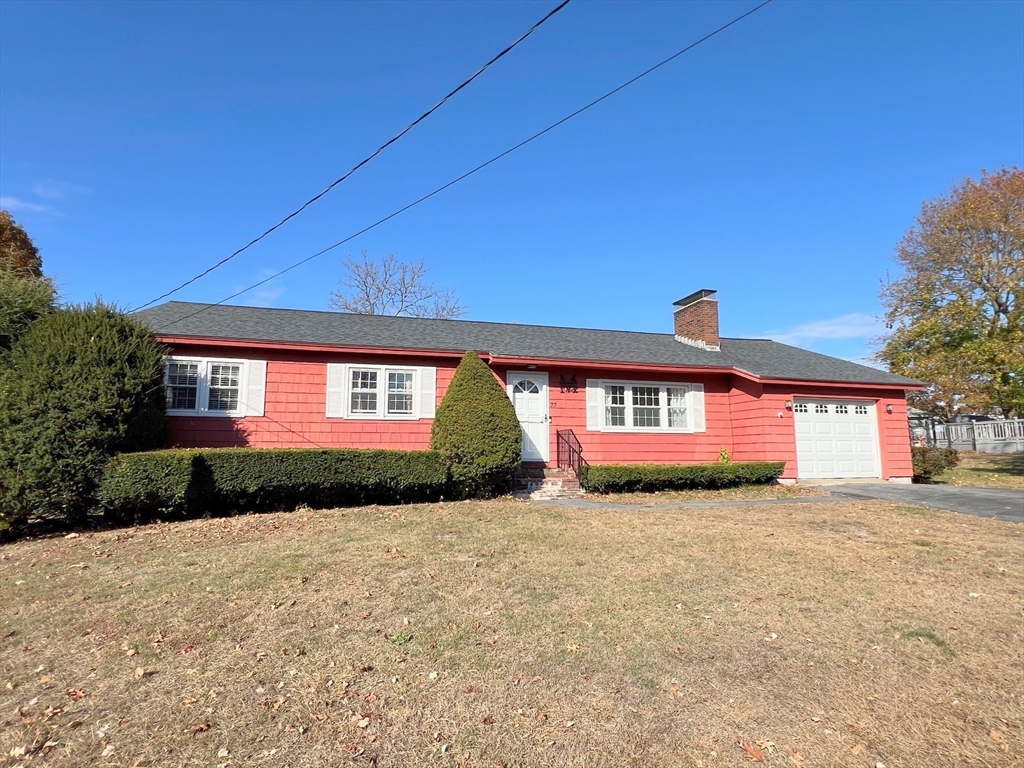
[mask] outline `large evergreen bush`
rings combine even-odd
[[[0,527],[34,517],[80,520],[94,504],[94,492],[103,466],[113,453],[161,447],[166,437],[165,397],[162,382],[164,349],[141,323],[102,303],[89,306],[64,308],[36,321],[6,355],[0,370]]]
[[[511,491],[513,475],[521,461],[522,432],[513,405],[490,369],[474,352],[470,351],[462,359],[437,411],[432,433],[432,448],[437,451],[449,466],[454,486],[461,495],[468,497],[487,497]]]

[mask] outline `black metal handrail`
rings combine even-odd
[[[572,429],[557,430],[557,464],[560,469],[571,470],[577,478],[582,479],[583,468],[589,466],[583,455],[583,448]]]

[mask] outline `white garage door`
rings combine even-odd
[[[799,478],[881,478],[875,404],[862,401],[849,401],[822,399],[799,399],[794,401],[794,414]]]

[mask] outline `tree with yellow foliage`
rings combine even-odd
[[[925,203],[914,224],[896,248],[895,256],[904,276],[884,283],[880,297],[886,309],[887,333],[877,357],[893,371],[930,383],[930,390],[910,397],[916,406],[946,418],[959,413],[988,413],[997,408],[1006,416],[1024,416],[1024,309],[1021,304],[1024,287],[1024,171],[1014,166],[994,173],[982,172],[979,180],[967,178],[946,196]]]

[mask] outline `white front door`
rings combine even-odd
[[[508,394],[513,404],[523,432],[522,453],[522,461],[548,461],[549,453],[548,380],[547,373],[525,372],[509,372],[507,378]]]
[[[799,478],[880,478],[881,473],[875,402],[843,400],[824,399],[797,399],[794,403],[794,417]]]

